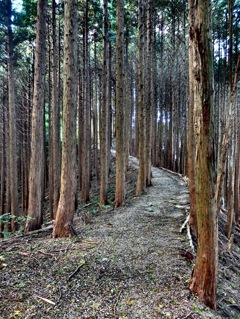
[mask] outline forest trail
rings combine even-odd
[[[104,216],[99,216],[99,220],[95,219],[87,232],[90,237],[98,238],[101,242],[99,253],[100,274],[92,290],[98,291],[99,282],[104,288],[101,295],[95,294],[89,301],[102,306],[102,299],[106,299],[103,313],[99,314],[98,309],[93,313],[98,318],[204,318],[217,318],[216,314],[206,310],[188,291],[188,282],[192,268],[192,262],[181,254],[185,252],[192,253],[186,233],[180,234],[180,228],[186,217],[186,210],[189,206],[189,193],[185,182],[177,175],[162,169],[152,168],[152,185],[143,196],[134,198],[121,209]],[[130,156],[130,163],[132,167],[138,168],[138,162],[136,158]],[[107,295],[112,292],[112,302],[109,302]],[[83,318],[95,318],[95,316]]]
[[[83,238],[63,239],[51,239],[47,237],[27,237],[11,243],[3,250],[1,245],[0,301],[0,318],[29,318],[40,319],[47,318],[82,319],[133,318],[140,319],[169,318],[173,319],[228,318],[208,309],[193,295],[188,291],[188,282],[194,262],[185,255],[186,251],[192,253],[186,232],[180,233],[180,228],[186,217],[186,209],[189,205],[189,196],[187,187],[183,179],[179,176],[162,169],[152,168],[153,175],[152,185],[143,196],[130,198],[123,208],[112,211],[100,211],[93,215],[90,223],[83,225],[76,218],[76,228],[80,230]],[[136,158],[131,158],[131,166],[138,167]]]

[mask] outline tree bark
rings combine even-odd
[[[103,58],[102,81],[102,95],[101,120],[100,143],[100,173],[101,177],[100,186],[100,205],[105,205],[107,202],[107,195],[108,173],[108,148],[109,136],[108,138],[109,130],[108,112],[109,110],[108,103],[109,101],[108,96],[109,92],[108,61],[108,0],[104,0],[103,5]]]
[[[6,160],[5,156],[6,151],[5,138],[6,131],[5,130],[5,104],[3,100],[3,104],[1,112],[1,118],[0,135],[0,139],[1,143],[0,147],[0,164],[1,162],[0,170],[0,216],[4,214],[5,212],[5,193],[6,167]],[[0,222],[0,238],[4,238],[3,237],[2,231],[4,230],[4,224]],[[3,91],[2,94],[4,94]]]
[[[147,96],[146,117],[146,160],[145,158],[146,164],[145,174],[146,178],[146,185],[147,187],[151,186],[151,159],[152,137],[152,108],[153,110],[152,101],[152,8],[151,8],[153,4],[151,0],[148,0],[147,3],[147,76],[146,74],[147,84],[146,92]]]
[[[139,31],[138,46],[139,57],[138,66],[138,123],[139,145],[138,153],[139,159],[139,167],[137,184],[136,195],[138,196],[142,195],[145,191],[146,186],[145,169],[146,168],[145,163],[145,146],[146,142],[145,123],[145,119],[144,96],[144,81],[143,77],[144,67],[143,63],[144,53],[144,20],[143,15],[144,5],[143,0],[139,0],[139,8],[138,27]]]
[[[235,224],[238,224],[239,222],[239,182],[240,164],[240,122],[238,118],[237,130],[237,134],[236,151],[236,156],[235,169],[235,173],[234,192],[234,208],[235,220]]]
[[[73,235],[73,231],[72,225],[75,209],[76,183],[76,116],[77,94],[77,0],[64,0],[64,67],[63,100],[63,131],[62,162],[61,179],[60,196],[53,233],[52,232],[52,237],[69,237]]]
[[[129,51],[128,53],[129,48],[128,47],[129,43],[128,34],[128,30],[126,31],[125,48],[125,54],[124,65],[125,69],[124,76],[124,112],[125,112],[124,116],[125,122],[124,121],[125,141],[125,170],[126,172],[129,170],[129,166],[130,136],[130,127],[132,126],[132,122],[130,117],[131,109],[131,100],[130,87],[129,78],[130,80],[129,73]]]
[[[233,107],[236,96],[238,76],[240,68],[240,56],[239,54],[235,73],[234,80],[231,93],[230,94],[230,102],[229,109],[227,117],[227,121],[226,125],[224,129],[221,146],[220,153],[220,159],[218,167],[217,177],[216,190],[216,199],[217,203],[218,211],[220,210],[220,206],[222,193],[223,183],[224,177],[225,167],[227,156],[229,146],[229,142],[230,132],[232,131],[233,119]]]
[[[123,94],[124,72],[124,56],[123,52],[124,44],[124,0],[117,0],[117,28],[116,51],[116,182],[115,203],[115,207],[122,206],[125,201],[125,152],[124,129],[124,98]]]
[[[194,47],[193,42],[189,37],[189,101],[188,134],[188,174],[189,182],[190,204],[190,213],[189,224],[193,235],[197,238],[197,224],[196,201],[196,195],[195,174],[195,149],[194,126],[194,87],[193,82],[194,84],[193,74],[192,70],[194,66]],[[193,14],[189,13],[189,24],[193,25],[195,16]],[[189,11],[190,13],[192,3],[189,1]]]
[[[10,145],[9,143],[10,175],[10,185],[11,207],[11,214],[18,217],[19,213],[18,194],[18,183],[17,160],[17,140],[16,121],[15,98],[14,70],[13,63],[13,45],[12,22],[11,20],[12,16],[12,0],[7,0],[7,24],[8,46],[8,93],[9,115],[9,139]],[[16,231],[18,226],[17,225],[16,220],[12,218],[11,221],[12,232]]]
[[[190,28],[189,32],[190,42],[192,46],[193,61],[193,65],[191,77],[194,95],[194,116],[196,147],[196,203],[197,217],[198,239],[196,262],[190,283],[190,289],[198,294],[201,300],[208,306],[214,309],[216,308],[216,289],[217,275],[218,253],[218,240],[217,209],[215,196],[214,181],[213,150],[213,70],[211,36],[211,0],[200,0],[198,1],[190,0],[189,7],[189,24]]]
[[[34,71],[34,83],[33,104],[32,119],[31,142],[31,157],[30,161],[29,184],[28,218],[25,227],[25,232],[35,230],[40,228],[42,223],[42,204],[43,190],[42,177],[44,173],[43,160],[44,162],[44,138],[43,134],[44,132],[43,128],[44,100],[44,85],[45,65],[46,47],[45,49],[46,33],[46,14],[47,0],[39,0],[38,3],[37,29],[35,62]]]
[[[96,43],[97,39],[97,34],[95,31],[94,38],[94,74],[93,93],[93,158],[94,156],[93,163],[94,170],[95,172],[96,180],[98,180],[98,112],[97,108],[98,102],[98,85],[97,66],[97,50]]]
[[[84,133],[83,122],[83,108],[84,110],[83,103],[83,77],[82,70],[80,67],[79,71],[78,80],[78,179],[79,191],[83,190],[82,189],[83,182],[82,181],[83,171],[82,173],[83,167],[83,137]]]
[[[234,161],[234,149],[235,145],[234,140],[234,118],[235,108],[233,107],[232,121],[233,123],[230,127],[229,138],[228,170],[227,187],[227,192],[228,212],[226,229],[225,233],[228,238],[230,238],[233,224],[235,220],[234,219],[234,196],[233,198],[234,180],[233,175],[235,175],[235,168],[233,163]],[[232,94],[233,86],[233,48],[233,13],[234,1],[232,0],[228,0],[229,26],[229,50],[228,54],[229,64],[229,79],[230,95]]]
[[[52,0],[52,149],[53,185],[53,214],[55,219],[57,210],[58,205],[60,188],[60,175],[61,171],[60,154],[60,109],[58,91],[58,79],[57,75],[58,63],[57,44],[56,33],[56,1]]]
[[[84,70],[84,110],[83,114],[84,120],[84,129],[83,142],[82,175],[82,199],[86,202],[88,202],[90,198],[90,162],[91,158],[90,157],[91,145],[90,112],[91,107],[90,92],[90,85],[89,62],[89,51],[88,38],[89,32],[88,21],[89,3],[90,2],[86,1],[85,15],[84,26],[84,31],[85,35],[84,37],[85,41],[84,46],[84,55],[85,59]]]

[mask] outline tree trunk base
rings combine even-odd
[[[74,236],[78,236],[78,234],[76,230],[74,228],[72,224],[73,223],[67,222],[64,226],[64,227],[59,226],[59,227],[56,225],[53,230],[53,232],[51,236],[53,238],[65,238],[67,237],[72,238]]]

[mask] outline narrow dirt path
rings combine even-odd
[[[0,256],[5,265],[1,271],[0,298],[0,318],[31,318],[86,319],[135,318],[139,319],[170,318],[174,319],[213,318],[222,318],[204,306],[188,291],[188,281],[192,268],[192,261],[185,257],[183,252],[191,250],[186,233],[180,233],[180,228],[186,217],[185,209],[189,206],[189,195],[185,182],[178,176],[161,169],[153,168],[153,186],[148,189],[145,195],[128,200],[125,207],[108,213],[100,212],[94,215],[92,222],[84,227],[79,225],[84,241],[67,239],[34,238],[13,244]],[[137,166],[137,160],[131,157],[131,166]]]
[[[180,234],[179,230],[185,218],[185,210],[189,203],[189,195],[185,182],[175,175],[163,170],[153,168],[153,177],[152,182],[153,186],[148,189],[146,194],[139,198],[135,197],[125,207],[105,216],[99,216],[84,234],[102,241],[98,249],[98,259],[95,253],[90,258],[96,259],[94,268],[98,270],[90,288],[94,295],[87,297],[85,304],[93,304],[90,316],[89,310],[82,310],[82,318],[199,318],[213,318],[217,318],[216,314],[204,310],[204,306],[196,303],[196,299],[191,297],[187,288],[191,270],[191,261],[181,256],[180,252],[186,250],[191,251],[186,234]],[[131,157],[131,164],[137,166],[137,160]],[[100,295],[98,287],[102,287]]]

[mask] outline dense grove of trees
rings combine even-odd
[[[125,197],[125,173],[128,168],[128,157],[131,153],[139,158],[139,167],[136,195],[142,195],[151,184],[151,165],[162,167],[188,176],[190,195],[190,225],[193,233],[198,239],[197,260],[190,287],[197,292],[205,303],[214,308],[215,300],[217,265],[217,217],[220,210],[227,212],[226,236],[230,238],[234,233],[234,225],[239,222],[239,183],[240,143],[239,98],[238,94],[240,6],[235,0],[206,0],[192,1],[174,0],[170,1],[158,0],[78,0],[60,1],[52,0],[23,0],[21,7],[15,7],[15,0],[1,0],[0,6],[0,237],[17,231],[20,219],[26,218],[25,232],[41,228],[43,218],[55,219],[54,237],[72,236],[72,225],[77,199],[87,202],[91,199],[91,182],[94,178],[100,183],[99,204],[104,205],[109,203],[116,207],[124,205]],[[110,203],[108,196],[108,175],[111,168],[110,156],[111,148],[116,148],[116,178],[115,203]],[[46,217],[44,208],[47,202],[49,213]]]

